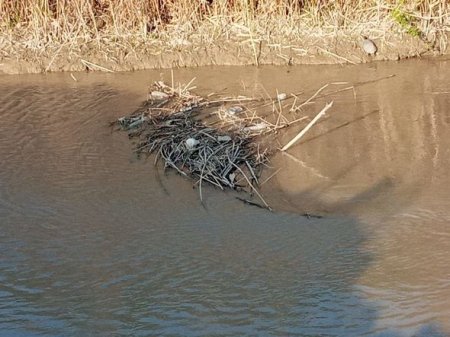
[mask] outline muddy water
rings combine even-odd
[[[325,93],[351,86],[355,88],[320,98],[297,114],[314,115],[327,101],[334,100],[334,107],[320,123],[285,155],[276,155],[266,176],[276,173],[263,187],[264,196],[280,212],[272,213],[244,205],[231,194],[205,189],[206,206],[202,207],[191,183],[174,174],[163,174],[149,160],[137,160],[131,153],[132,146],[124,134],[110,132],[107,122],[135,108],[145,97],[148,84],[160,78],[171,79],[168,72],[143,72],[127,74],[75,74],[76,82],[68,75],[0,77],[0,227],[0,336],[206,336],[450,336],[450,295],[450,226],[449,151],[450,61],[421,61],[343,67],[337,66],[286,68],[210,68],[175,71],[175,77],[184,83],[197,76],[198,92],[249,92],[302,91],[305,99],[326,83],[349,82],[329,85]],[[299,125],[278,136],[279,145],[285,144],[303,125]],[[322,219],[299,217],[304,212],[326,214]]]

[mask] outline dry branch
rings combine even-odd
[[[296,137],[295,137],[287,144],[281,149],[281,151],[285,151],[287,150],[301,138],[302,138],[311,127],[320,119],[333,104],[333,100],[332,102],[328,103],[315,117],[302,131],[298,133]]]

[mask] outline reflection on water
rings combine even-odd
[[[171,173],[165,174],[154,168],[152,160],[135,160],[125,134],[110,132],[108,122],[132,109],[145,97],[147,85],[161,76],[157,71],[128,74],[78,74],[76,83],[67,74],[0,78],[0,155],[3,160],[0,170],[0,336],[191,336],[208,335],[241,336],[450,336],[450,272],[446,258],[450,250],[448,170],[449,87],[450,69],[447,61],[417,61],[350,67],[335,66],[290,68],[208,68],[178,71],[175,76],[185,82],[196,76],[199,90],[237,93],[243,85],[249,90],[313,91],[328,82],[345,81],[353,84],[396,74],[391,78],[356,87],[354,91],[320,99],[300,113],[314,114],[326,100],[335,100],[334,110],[285,156],[274,157],[274,170],[281,169],[262,189],[275,206],[291,213],[271,213],[243,205],[230,194],[206,189],[206,208],[201,207],[191,183]],[[295,214],[307,211],[330,214],[322,219],[306,219]],[[299,131],[292,129],[278,140],[283,144]]]

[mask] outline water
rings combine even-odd
[[[450,250],[449,169],[449,60],[421,61],[341,67],[337,66],[286,68],[208,68],[177,70],[174,78],[186,83],[195,75],[199,92],[248,92],[303,91],[306,98],[326,83],[347,81],[356,88],[319,99],[300,113],[312,116],[329,100],[336,101],[332,112],[289,152],[292,157],[276,155],[266,176],[281,170],[262,187],[265,198],[279,211],[272,213],[242,204],[232,194],[204,188],[206,207],[202,207],[191,182],[171,173],[165,174],[153,166],[153,160],[137,160],[132,153],[132,145],[124,133],[112,133],[107,123],[133,110],[145,98],[148,85],[162,77],[170,81],[169,71],[120,74],[75,74],[76,82],[68,75],[0,77],[0,220],[0,336],[402,336],[450,336],[450,269],[447,261]],[[279,142],[283,145],[299,131],[300,125],[280,135]],[[321,219],[300,217],[305,211],[327,215]],[[354,84],[391,75],[395,77],[358,86]],[[330,85],[329,92],[347,86]]]

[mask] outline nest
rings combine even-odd
[[[235,104],[244,101],[252,101],[252,99],[242,97],[234,99],[227,98],[212,101],[189,93],[186,89],[177,91],[161,82],[156,82],[153,87],[148,99],[142,106],[129,116],[123,117],[114,122],[121,130],[127,131],[130,138],[137,139],[135,151],[140,154],[147,153],[156,154],[156,161],[162,159],[164,163],[164,168],[172,168],[182,175],[196,180],[194,186],[198,186],[200,191],[200,199],[202,200],[202,183],[206,182],[223,190],[227,188],[237,190],[250,189],[249,193],[257,193],[264,205],[259,206],[270,208],[256,189],[259,182],[259,177],[263,167],[268,161],[268,148],[261,149],[261,143],[256,141],[257,137],[270,131],[270,125],[260,118],[248,118],[243,112],[244,108]]]
[[[275,150],[263,145],[266,135],[275,135],[277,130],[308,120],[308,116],[297,116],[313,99],[321,97],[321,93],[329,84],[323,86],[307,99],[297,104],[299,96],[293,93],[288,97],[283,93],[277,93],[276,99],[257,99],[245,97],[212,99],[212,94],[205,98],[190,93],[189,86],[193,80],[187,85],[176,89],[161,82],[156,82],[152,88],[148,99],[142,106],[129,116],[119,118],[113,124],[128,132],[129,138],[138,139],[135,149],[137,153],[156,154],[156,162],[161,158],[164,162],[164,167],[173,169],[182,175],[196,180],[194,186],[198,186],[202,202],[202,183],[206,182],[221,189],[245,190],[258,196],[264,205],[246,199],[238,198],[248,204],[271,209],[258,191],[259,179],[262,169],[269,162],[269,154]],[[295,157],[285,152],[302,138],[307,132],[333,105],[332,100],[288,143],[279,150],[294,160],[298,161]],[[354,90],[354,85],[327,94],[350,90]],[[290,119],[282,112],[289,108]],[[294,99],[293,104],[286,104],[289,99]],[[339,86],[346,82],[330,83]],[[371,82],[361,82],[360,85]],[[272,114],[272,123],[269,121]],[[263,117],[265,112],[267,117]]]

